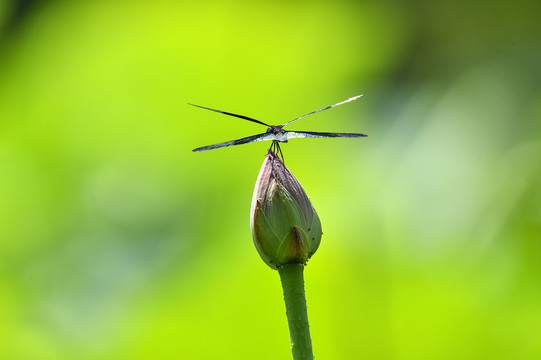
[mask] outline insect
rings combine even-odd
[[[337,103],[301,116],[282,125],[270,125],[256,119],[245,116],[192,104],[188,104],[200,108],[213,111],[227,115],[243,119],[263,125],[267,127],[267,132],[239,139],[201,147],[191,150],[194,152],[200,152],[219,148],[251,143],[268,140],[274,141],[270,147],[278,151],[283,155],[279,146],[279,142],[287,143],[289,139],[298,138],[335,138],[337,137],[352,138],[366,137],[368,135],[357,133],[345,133],[323,132],[299,131],[285,131],[284,127],[296,121],[308,116],[349,102],[357,99],[364,95],[358,95]]]

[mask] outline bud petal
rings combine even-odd
[[[320,220],[304,190],[298,181],[275,153],[269,150],[258,177],[253,195],[251,214],[251,226],[254,243],[262,259],[271,267],[275,269],[285,264],[294,263],[300,263],[305,264],[318,248],[322,236]]]

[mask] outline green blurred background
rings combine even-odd
[[[541,359],[541,50],[540,1],[272,1],[254,2],[232,1],[25,1],[0,1],[0,359],[290,359],[289,338],[278,274],[260,260],[250,236],[249,215],[252,190],[269,142],[194,154],[192,148],[264,132],[260,125],[187,106],[188,102],[251,116],[269,123],[283,123],[303,114],[363,92],[364,98],[296,122],[289,129],[367,133],[368,139],[296,139],[283,146],[287,165],[303,184],[321,218],[324,233],[321,246],[305,271],[308,307],[316,359]]]

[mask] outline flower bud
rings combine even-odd
[[[269,150],[259,174],[254,191],[251,210],[251,229],[254,243],[263,261],[272,268],[276,269],[286,264],[297,263],[305,264],[317,249],[320,243],[322,233],[320,220],[306,193],[298,181],[274,152]]]

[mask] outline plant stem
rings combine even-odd
[[[307,313],[303,276],[304,264],[288,264],[277,269],[280,275],[286,307],[290,336],[291,347],[294,360],[314,360],[313,354]]]

